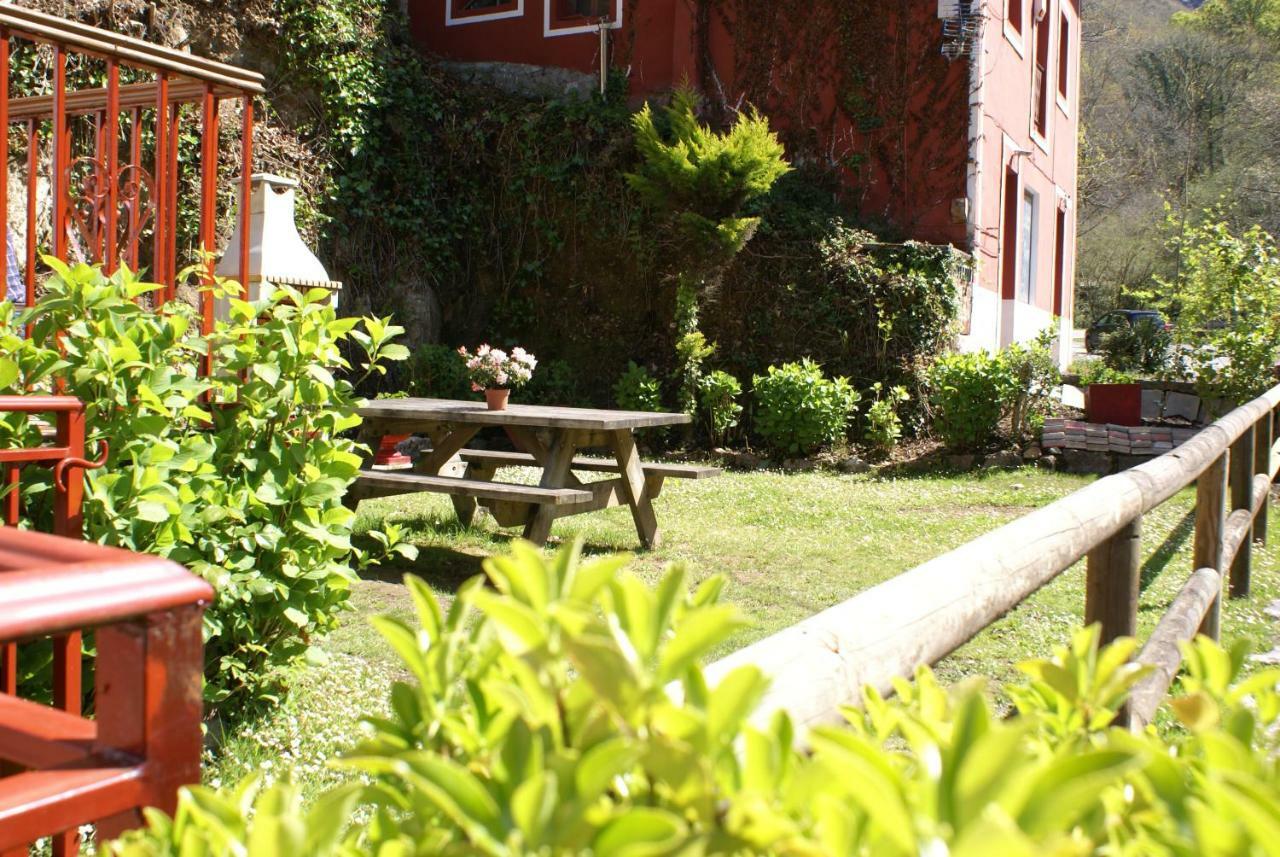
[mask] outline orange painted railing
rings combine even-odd
[[[95,823],[100,840],[140,824],[142,807],[153,806],[173,812],[178,787],[199,780],[202,702],[202,610],[214,595],[209,585],[171,562],[65,538],[3,527],[0,538],[0,641],[20,641],[94,629],[97,652],[93,720],[11,695],[0,695],[0,764],[9,774],[0,778],[0,855],[24,854],[40,838],[54,836],[54,853],[76,854],[76,831],[82,824]]]

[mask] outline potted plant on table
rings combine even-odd
[[[530,380],[537,365],[536,358],[521,347],[514,347],[509,354],[484,343],[473,354],[464,347],[458,350],[465,361],[468,375],[473,391],[485,393],[486,401],[490,410],[502,410],[506,408],[511,390],[524,385]]]

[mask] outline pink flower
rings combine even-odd
[[[509,379],[507,372],[500,370],[496,376],[496,382],[498,386],[504,386],[508,383]]]
[[[482,392],[485,388],[479,384],[473,381],[471,385],[472,392]]]

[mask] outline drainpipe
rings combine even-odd
[[[983,258],[981,254],[983,181],[985,66],[985,32],[989,18],[987,14],[987,0],[969,0],[979,7],[980,22],[971,47],[970,59],[969,130],[970,149],[967,176],[967,190],[968,208],[966,228],[970,251],[975,265],[971,302],[976,303]],[[1002,302],[997,291],[997,309],[995,321],[994,342],[999,343]],[[971,334],[976,333],[971,318]]]

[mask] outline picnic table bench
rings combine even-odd
[[[648,549],[659,544],[659,531],[652,503],[667,478],[704,479],[719,475],[720,470],[709,466],[644,462],[638,454],[634,434],[637,429],[688,424],[688,415],[510,404],[506,410],[490,410],[481,402],[411,398],[372,401],[359,411],[363,421],[360,440],[372,449],[383,435],[422,434],[431,439],[432,449],[419,457],[412,471],[380,471],[371,469],[371,453],[347,498],[352,507],[365,498],[424,492],[449,494],[460,523],[470,525],[478,507],[485,507],[501,526],[523,526],[525,539],[544,545],[556,519],[625,504],[630,507],[641,543]],[[466,448],[480,430],[487,427],[501,427],[519,452]],[[534,467],[542,470],[538,485],[495,481],[496,471],[504,467]],[[584,483],[573,471],[617,474],[616,478]],[[608,457],[581,457],[578,451],[602,448]]]

